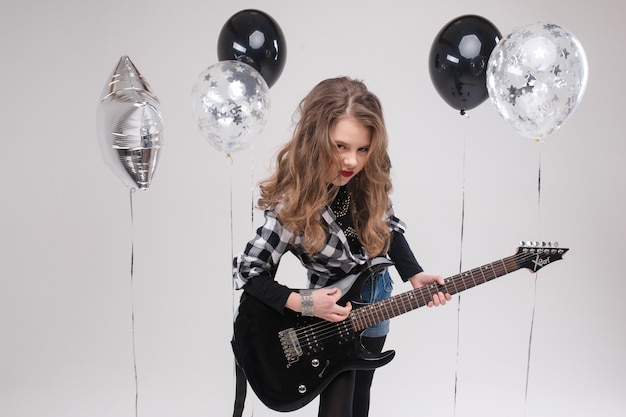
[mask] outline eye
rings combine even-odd
[[[363,147],[358,149],[359,152],[368,153],[370,148],[368,147]]]
[[[347,149],[346,148],[346,146],[344,144],[340,143],[336,143],[337,148],[341,150]]]

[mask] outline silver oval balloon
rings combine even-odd
[[[152,180],[159,158],[160,150],[163,145],[163,136],[164,125],[159,100],[152,92],[149,85],[131,61],[128,56],[123,56],[111,74],[104,88],[97,110],[97,130],[99,147],[104,161],[126,186],[133,190],[147,190]]]
[[[205,69],[199,76],[192,89],[192,108],[199,130],[206,140],[217,149],[228,154],[243,149],[251,144],[254,138],[263,130],[270,107],[269,88],[262,76],[253,67],[238,61],[221,61]]]

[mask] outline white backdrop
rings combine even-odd
[[[626,29],[611,0],[588,2],[529,0],[521,3],[490,0],[433,2],[299,1],[118,1],[37,1],[31,2],[4,1],[0,15],[2,69],[0,174],[2,179],[0,289],[0,414],[9,417],[212,416],[232,414],[233,368],[230,345],[233,299],[229,261],[251,236],[261,217],[252,208],[256,183],[266,175],[275,151],[289,137],[292,113],[301,97],[320,79],[344,74],[363,79],[383,102],[391,140],[396,210],[409,225],[408,238],[426,270],[449,276],[513,254],[520,240],[558,241],[571,249],[564,259],[534,275],[524,270],[459,295],[445,307],[418,311],[394,319],[387,346],[398,351],[395,360],[377,372],[371,415],[420,416],[435,413],[440,416],[623,416],[626,410],[626,342],[623,274],[618,261],[626,249],[624,140],[621,128]],[[540,144],[514,134],[488,101],[462,117],[437,95],[428,75],[427,56],[434,36],[451,19],[470,12],[493,22],[503,34],[539,20],[560,24],[578,36],[589,59],[589,84],[581,105],[563,127]],[[245,8],[258,8],[272,15],[283,28],[288,47],[286,70],[271,90],[272,107],[266,128],[251,147],[227,159],[201,138],[191,115],[190,90],[199,72],[217,61],[216,44],[219,31],[228,17]],[[121,56],[128,54],[161,101],[166,125],[166,143],[150,190],[133,194],[133,225],[128,190],[103,163],[96,143],[95,112],[104,83]],[[281,267],[280,280],[304,284],[303,270],[289,257]],[[245,415],[278,416],[251,397]],[[316,416],[315,402],[292,415]],[[131,288],[130,265],[134,246],[134,280]],[[396,292],[409,289],[397,279]]]

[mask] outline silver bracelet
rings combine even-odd
[[[314,316],[314,310],[313,303],[312,290],[300,290],[301,301],[302,307],[301,313],[303,316],[307,316],[311,317]]]

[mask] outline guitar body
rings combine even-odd
[[[243,293],[234,325],[233,350],[238,364],[243,370],[250,385],[260,400],[271,409],[278,411],[291,411],[301,408],[310,402],[326,388],[333,378],[343,371],[355,369],[373,369],[389,363],[395,355],[394,350],[374,355],[363,348],[360,339],[363,330],[354,331],[350,320],[334,323],[313,317],[306,317],[287,309],[283,315],[254,297]],[[354,310],[364,305],[354,301],[356,290],[346,292],[340,303],[352,300]],[[353,287],[359,290],[364,279],[376,271],[369,269],[359,275]],[[382,263],[377,269],[385,268],[389,263]]]
[[[271,409],[279,411],[293,411],[306,405],[322,392],[339,373],[351,369],[373,369],[389,363],[396,352],[391,351],[376,355],[367,352],[360,343],[361,333],[352,331],[347,321],[332,323],[313,317],[304,317],[299,314],[288,311],[283,315],[255,298],[245,294],[242,298],[234,328],[233,349],[238,363],[242,368],[250,385],[260,400]],[[291,348],[285,346],[294,341],[289,339],[293,336],[299,339],[298,345],[300,350],[290,355]],[[314,331],[321,326],[325,328],[320,336]],[[328,332],[333,334],[324,338]]]
[[[234,327],[233,349],[239,365],[243,369],[247,379],[257,396],[267,407],[279,411],[291,411],[301,408],[313,400],[341,372],[352,369],[373,369],[384,365],[392,360],[395,352],[391,351],[376,355],[366,351],[360,343],[361,332],[355,332],[350,329],[349,322],[330,323],[321,319],[307,317],[288,311],[283,315],[251,296],[243,295]],[[290,334],[299,336],[299,351],[289,354],[292,349],[284,345],[291,343]],[[326,329],[319,335],[314,331],[321,326]],[[324,339],[325,332],[331,332],[334,336]],[[286,331],[283,339],[279,336]]]

